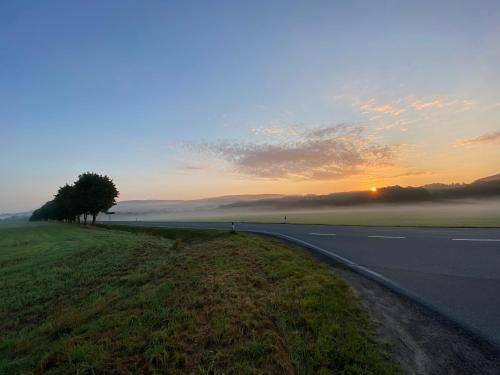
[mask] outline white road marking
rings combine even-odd
[[[500,239],[479,239],[461,238],[454,238],[453,241],[470,241],[487,242],[500,242]]]
[[[332,233],[309,233],[309,235],[320,236],[336,236],[336,234]]]
[[[392,236],[376,235],[367,236],[370,238],[378,238],[395,239],[404,239],[407,237],[401,236]]]

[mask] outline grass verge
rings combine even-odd
[[[264,374],[268,373],[327,374],[392,374],[396,369],[375,341],[372,323],[345,283],[307,255],[279,242],[254,236],[221,232],[122,227],[88,228],[58,224],[31,224],[0,228],[0,373],[81,373]]]

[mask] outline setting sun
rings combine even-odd
[[[371,189],[369,189],[373,192],[376,192],[377,190],[377,188],[375,187],[371,187]]]

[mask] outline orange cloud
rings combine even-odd
[[[494,131],[496,132],[491,132],[483,134],[479,136],[472,138],[460,140],[457,145],[475,145],[487,143],[495,143],[499,141],[500,141],[500,131]]]
[[[358,107],[366,113],[371,113],[376,114],[376,116],[369,118],[377,120],[378,115],[387,115],[398,116],[404,113],[407,115],[416,115],[417,112],[422,111],[438,110],[443,108],[452,109],[456,111],[463,111],[470,110],[476,104],[474,101],[462,99],[455,99],[451,100],[445,97],[434,97],[428,100],[422,99],[417,99],[412,96],[408,96],[386,103],[377,103],[373,98]]]

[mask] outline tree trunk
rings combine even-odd
[[[97,214],[92,214],[92,225],[95,225],[96,218]]]
[[[87,223],[87,218],[88,214],[86,213],[84,213],[84,225],[88,224]]]

